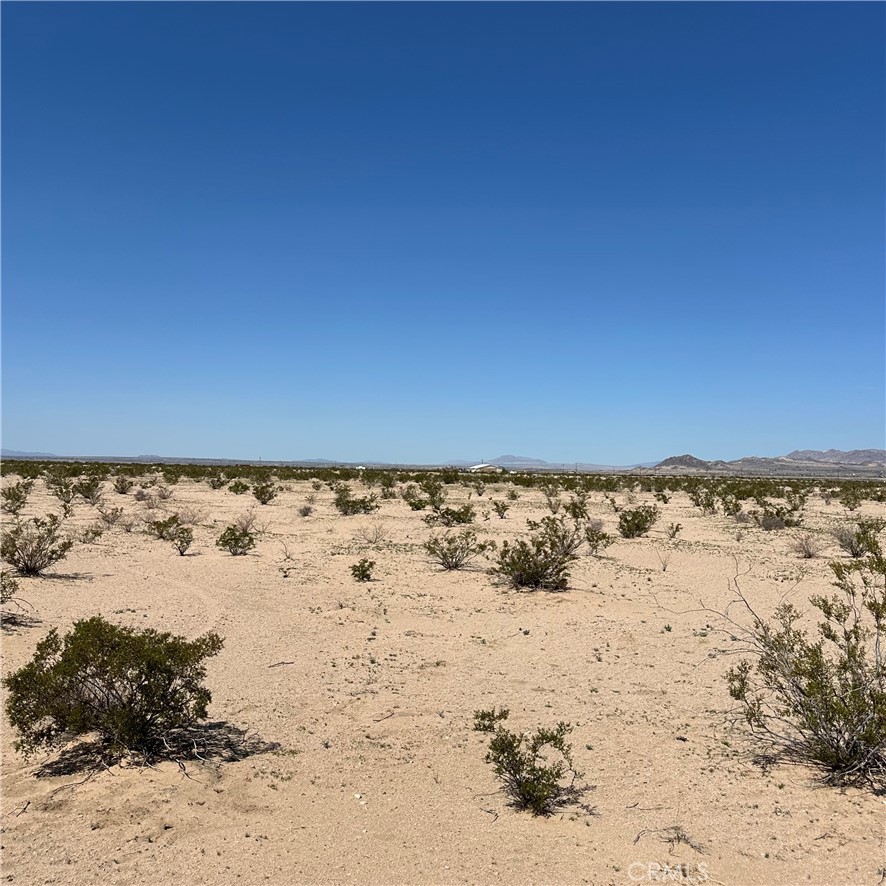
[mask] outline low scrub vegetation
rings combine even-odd
[[[886,559],[880,553],[859,561],[831,563],[837,594],[810,598],[821,619],[814,637],[800,627],[801,613],[790,603],[781,603],[770,620],[759,617],[740,595],[753,620],[751,628],[739,628],[752,656],[727,672],[730,694],[739,704],[740,720],[763,749],[777,757],[821,767],[826,781],[837,783],[865,783],[881,790],[886,788],[886,591]]]
[[[636,508],[620,511],[618,525],[618,531],[623,538],[635,538],[645,536],[659,519],[660,511],[656,505],[641,505]]]
[[[564,805],[577,800],[581,792],[576,786],[576,780],[582,776],[575,768],[571,746],[566,741],[572,726],[562,721],[552,728],[541,727],[530,733],[515,733],[501,725],[510,716],[507,709],[477,710],[474,716],[474,730],[490,735],[486,761],[491,763],[514,807],[540,816],[549,815]],[[549,759],[553,751],[554,759]]]
[[[20,574],[27,576],[38,576],[51,566],[65,557],[73,545],[73,540],[62,535],[62,522],[57,515],[52,514],[44,518],[35,518],[25,521],[17,521],[3,530],[0,551],[2,558]]]
[[[224,550],[226,550],[234,556],[241,556],[247,554],[251,549],[255,547],[256,542],[254,533],[248,530],[235,525],[229,525],[223,532],[216,541],[216,545]]]
[[[98,616],[75,623],[73,630],[61,638],[55,628],[38,644],[32,661],[3,679],[8,695],[5,712],[18,735],[15,748],[27,756],[40,749],[53,749],[77,737],[96,733],[112,755],[135,751],[149,757],[162,752],[163,738],[174,730],[191,726],[206,717],[211,695],[202,682],[205,677],[204,660],[219,653],[224,641],[212,632],[192,641],[168,633],[119,627]]]
[[[494,549],[494,542],[479,542],[475,530],[463,530],[457,533],[447,531],[440,535],[432,536],[424,545],[425,550],[430,558],[437,563],[445,570],[456,570],[464,567],[476,557]]]
[[[577,553],[582,543],[579,527],[569,525],[563,520],[550,516],[537,523],[530,524],[536,531],[528,539],[520,539],[514,542],[504,542],[498,552],[496,564],[492,572],[506,580],[514,589],[531,589],[564,590],[568,585],[569,565],[577,559]]]

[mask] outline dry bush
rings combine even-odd
[[[792,539],[789,545],[790,550],[799,557],[803,559],[812,559],[816,557],[820,554],[824,547],[819,538],[813,534],[807,532],[799,535]]]
[[[377,545],[387,541],[390,536],[391,528],[389,524],[378,521],[362,527],[358,531],[358,536],[369,545]]]
[[[194,508],[189,507],[179,508],[177,513],[178,521],[182,526],[192,527],[200,524],[206,516]]]

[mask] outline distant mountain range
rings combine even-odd
[[[800,475],[819,476],[833,474],[849,474],[875,476],[886,474],[886,449],[869,449],[846,451],[831,449],[826,451],[812,450],[796,450],[784,456],[776,457],[760,457],[752,456],[730,461],[717,460],[707,461],[688,454],[666,458],[654,466],[655,472],[687,473],[721,473],[741,475]]]
[[[750,456],[730,461],[720,460],[704,460],[688,454],[670,457],[660,461],[618,466],[576,462],[560,463],[520,455],[501,455],[487,462],[510,470],[599,472],[684,473],[778,476],[846,476],[873,477],[886,475],[886,449],[865,449],[846,451],[830,449],[825,451],[813,450],[795,450],[784,456],[774,457]],[[7,459],[72,460],[129,463],[231,465],[236,464],[257,464],[303,466],[357,465],[358,461],[347,463],[324,459],[307,459],[291,461],[264,461],[252,459],[227,459],[168,457],[153,455],[142,455],[134,457],[104,456],[60,456],[49,453],[1,449],[0,456]],[[370,467],[443,467],[439,464],[411,465],[365,461],[358,463]],[[444,466],[466,467],[477,462],[453,459]]]

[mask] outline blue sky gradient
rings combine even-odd
[[[60,453],[433,462],[515,453],[554,460],[625,464],[686,452],[709,458],[781,454],[792,449],[884,447],[886,360],[884,301],[884,42],[885,6],[872,3],[450,4],[2,3],[3,446]]]

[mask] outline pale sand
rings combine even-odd
[[[79,545],[52,570],[58,578],[21,579],[21,592],[43,623],[3,635],[3,672],[26,663],[44,632],[98,612],[121,624],[164,629],[192,637],[211,629],[225,636],[225,649],[208,666],[212,718],[245,727],[285,749],[214,767],[190,761],[187,778],[173,761],[153,769],[113,768],[78,786],[56,791],[84,776],[35,777],[40,759],[27,764],[13,751],[9,726],[3,732],[4,877],[9,882],[82,884],[499,883],[648,883],[647,864],[704,866],[711,881],[730,884],[877,883],[884,860],[884,801],[862,791],[817,787],[812,770],[780,766],[767,773],[734,752],[741,744],[726,732],[722,713],[730,704],[723,673],[736,659],[709,654],[735,645],[704,626],[718,621],[705,612],[673,612],[726,605],[735,557],[752,572],[741,581],[746,594],[766,613],[794,579],[806,573],[793,598],[829,591],[828,559],[843,555],[833,546],[819,559],[803,562],[788,550],[791,531],[768,533],[739,526],[730,518],[703,516],[677,493],[649,538],[617,541],[602,559],[582,556],[566,593],[518,593],[495,586],[484,570],[446,573],[429,563],[420,545],[432,533],[402,501],[384,501],[378,516],[340,517],[324,485],[312,518],[296,515],[311,486],[298,482],[266,508],[253,499],[182,480],[166,508],[193,506],[204,513],[191,556],[180,557],[167,542],[113,528],[93,545]],[[585,798],[597,814],[574,808],[545,819],[511,810],[485,758],[485,737],[472,731],[473,711],[507,705],[513,728],[572,721],[575,758],[592,788]],[[250,556],[234,558],[214,546],[222,527],[251,506],[271,525]],[[480,533],[499,540],[526,534],[526,518],[545,514],[541,492],[524,490],[505,520],[478,521]],[[807,525],[822,530],[847,519],[843,507],[812,497]],[[391,527],[390,541],[374,549],[358,538],[358,529],[381,520]],[[377,582],[357,584],[348,568],[364,555],[377,561]],[[25,516],[59,509],[38,481]],[[658,832],[679,824],[703,850],[668,844]],[[599,494],[593,494],[591,512],[615,532],[615,515]],[[145,507],[105,486],[108,503],[139,514]],[[80,528],[94,521],[95,510],[81,501],[71,522]],[[289,579],[281,574],[283,540],[295,558]],[[677,543],[668,543],[664,529],[673,520],[684,526]],[[655,548],[674,549],[664,573]],[[464,487],[447,487],[452,502],[467,500]],[[479,507],[511,487],[489,487]],[[858,513],[875,514],[881,507],[866,503]]]

